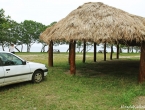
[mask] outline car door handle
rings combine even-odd
[[[10,71],[10,69],[6,69],[6,71]]]

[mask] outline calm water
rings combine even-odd
[[[42,47],[42,44],[33,44],[31,47],[30,51],[33,52],[40,52]],[[59,49],[61,53],[62,52],[66,52],[69,47],[68,45],[58,45],[60,46],[56,46],[52,47],[55,49]],[[98,45],[100,46],[97,46],[97,52],[99,50],[103,50],[103,49],[102,45]],[[27,49],[26,45],[23,45],[23,52],[26,52],[27,50]],[[91,49],[90,48],[88,52],[93,52],[93,45]],[[107,52],[110,52],[110,48],[106,48]],[[48,46],[46,46],[45,49],[46,52],[48,50]],[[116,52],[116,48],[114,45],[113,50],[114,48],[114,52]],[[21,46],[17,46],[18,49],[21,50]],[[5,51],[8,51],[8,47],[5,47]],[[127,49],[124,49],[123,52],[127,52]],[[0,46],[0,51],[2,51],[2,49]],[[16,52],[17,52],[16,48],[15,51]],[[79,49],[82,50],[82,49],[83,48]],[[75,50],[78,51],[78,49]]]

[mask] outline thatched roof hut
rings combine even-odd
[[[130,14],[124,11],[104,4],[100,2],[88,2],[90,3],[86,3],[74,10],[63,19],[61,20],[52,27],[47,29],[42,33],[40,37],[44,42],[48,43],[52,40],[55,41],[59,40],[59,41],[63,40],[67,41],[74,40],[82,40],[99,43],[102,42],[108,42],[112,43],[121,41],[131,41],[142,42],[145,38],[145,19],[141,17]]]
[[[141,56],[140,65],[139,82],[145,81],[145,59],[144,61],[145,53],[145,23],[145,18],[138,16],[130,14],[122,10],[114,8],[114,7],[106,5],[100,2],[88,2],[90,3],[86,3],[74,10],[63,19],[51,27],[47,28],[40,36],[40,39],[49,44],[49,64],[53,66],[53,41],[66,41],[70,42],[69,49],[70,72],[70,73],[74,74],[75,72],[75,40],[84,41],[84,49],[85,47],[85,42],[94,42],[94,60],[95,58],[96,53],[95,46],[96,48],[96,43],[105,43],[106,45],[106,42],[111,43],[120,43],[130,45],[136,45],[140,44],[141,46]],[[84,50],[84,57],[85,55],[85,48]]]

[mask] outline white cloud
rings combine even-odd
[[[22,22],[25,20],[31,20],[43,23],[43,24],[48,25],[53,22],[56,21],[58,21],[67,16],[71,11],[75,9],[79,6],[82,5],[87,2],[102,2],[106,4],[114,7],[119,8],[130,13],[135,14],[140,16],[145,17],[145,12],[144,14],[145,6],[145,1],[143,0],[56,0],[58,1],[54,0],[0,0],[0,8],[2,8],[4,9],[6,14],[11,16],[12,19],[18,22]]]

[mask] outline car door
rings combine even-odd
[[[0,85],[3,85],[4,81],[4,71],[2,66],[0,66]]]
[[[2,57],[0,55],[0,84],[1,86],[4,82],[4,73],[3,66]]]
[[[4,75],[5,78],[4,83],[12,83],[16,82],[25,81],[29,79],[30,79],[30,75],[33,73],[30,72],[30,68],[28,64],[27,63],[24,65],[22,60],[20,59],[16,56],[10,53],[2,53],[5,58],[4,63],[3,69],[5,73],[5,77]]]

